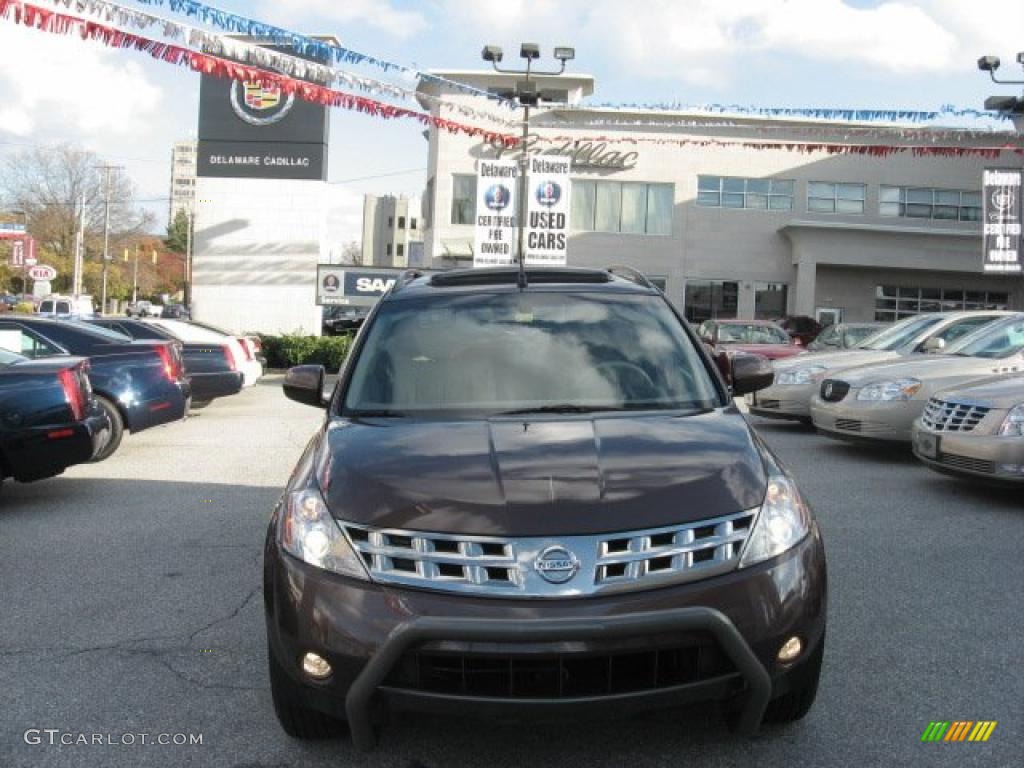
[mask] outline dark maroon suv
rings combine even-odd
[[[823,652],[826,609],[826,562],[817,523],[792,478],[748,425],[732,398],[771,383],[769,363],[755,355],[735,358],[731,392],[693,331],[658,290],[641,278],[595,270],[529,269],[524,287],[511,268],[404,276],[378,304],[361,329],[329,400],[323,398],[324,369],[306,365],[289,371],[284,392],[292,399],[327,409],[324,423],[306,448],[273,515],[266,540],[264,586],[272,694],[279,722],[295,738],[334,734],[346,721],[357,748],[372,747],[376,727],[396,711],[419,709],[499,719],[519,709],[538,719],[713,701],[741,733],[752,733],[764,719],[787,722],[804,716],[815,698]]]

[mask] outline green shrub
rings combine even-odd
[[[35,309],[33,304],[30,302],[20,302],[14,305],[13,311],[19,313],[33,313]]]
[[[351,336],[323,336],[319,337],[294,334],[286,334],[279,336],[261,335],[262,350],[267,359],[267,367],[272,368],[285,368],[302,364],[323,364],[330,372],[337,372],[346,357],[351,343]]]

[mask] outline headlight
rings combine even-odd
[[[771,475],[769,479],[766,495],[740,561],[740,567],[746,567],[781,554],[800,542],[809,533],[811,516],[792,479],[783,475]]]
[[[858,401],[903,401],[910,400],[921,388],[923,382],[912,378],[874,382],[867,385],[860,389],[857,396]]]
[[[1024,437],[1024,402],[1011,408],[1004,420],[998,431],[998,436],[1017,437]]]
[[[313,566],[358,579],[368,580],[368,575],[358,555],[337,523],[331,515],[320,493],[315,488],[292,492],[288,495],[279,530],[281,546],[291,555]]]
[[[781,371],[776,377],[775,382],[780,385],[792,385],[805,384],[820,379],[827,369],[823,366],[815,365]]]

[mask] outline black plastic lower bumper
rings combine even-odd
[[[427,642],[449,640],[484,642],[518,643],[608,639],[681,631],[705,631],[711,634],[731,660],[748,687],[748,694],[737,722],[737,731],[749,734],[756,731],[771,697],[772,687],[770,676],[732,623],[720,612],[710,608],[690,607],[670,611],[635,614],[599,620],[574,618],[515,621],[495,619],[420,617],[398,626],[369,661],[348,690],[344,705],[354,744],[360,750],[370,750],[376,743],[371,714],[371,701],[404,653]],[[446,698],[459,705],[472,704],[495,706],[526,704],[537,708],[579,706],[591,703],[610,704],[609,697],[582,697],[553,701],[542,699],[530,701],[458,696],[445,697],[434,694],[401,692],[402,695],[443,703]],[[706,694],[725,680],[711,680],[667,690],[621,694],[614,698],[623,702],[653,696],[680,698],[688,692]]]

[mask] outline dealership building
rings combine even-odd
[[[739,116],[684,111],[605,109],[580,105],[594,91],[593,77],[564,76],[536,78],[543,102],[530,119],[530,150],[572,155],[570,238],[567,257],[569,266],[629,265],[645,272],[692,321],[711,317],[772,318],[787,314],[813,315],[827,321],[894,320],[927,310],[984,308],[1024,309],[1024,279],[1019,275],[987,275],[982,272],[982,175],[984,167],[1022,167],[1022,156],[1010,150],[991,157],[886,150],[914,146],[986,147],[1007,137],[887,123]],[[477,164],[480,159],[516,157],[518,152],[472,136],[429,130],[428,179],[423,202],[424,259],[434,269],[472,265]],[[420,81],[421,106],[440,117],[447,116],[435,97],[479,109],[480,98],[434,82]],[[518,77],[490,72],[442,71],[434,74],[498,94],[511,94]],[[872,153],[833,153],[814,145],[868,145]],[[495,104],[491,111],[517,121],[520,113]],[[504,126],[501,132],[519,134],[518,126]]]

